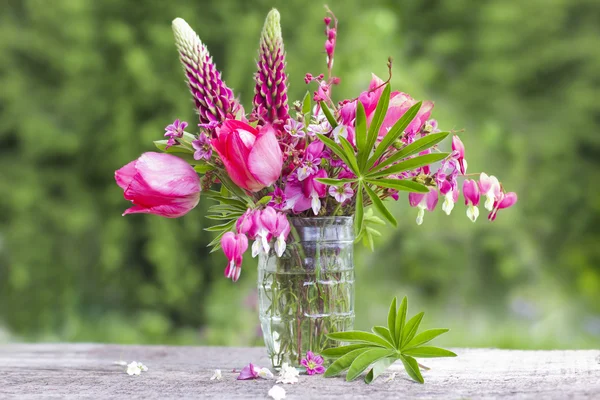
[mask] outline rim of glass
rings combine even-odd
[[[354,218],[354,216],[321,216],[319,217],[290,217],[290,220],[312,220],[316,221],[321,220],[335,220],[333,219],[349,220]]]

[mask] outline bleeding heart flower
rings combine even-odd
[[[481,194],[486,196],[485,208],[489,211],[493,211],[495,200],[501,197],[502,191],[500,184],[498,180],[495,176],[489,176],[485,173],[482,172],[480,175],[479,186]]]
[[[453,154],[456,159],[458,164],[458,168],[461,174],[461,175],[465,175],[467,170],[467,162],[465,158],[465,149],[463,143],[457,135],[454,135],[452,141],[452,146]]]
[[[179,217],[187,213],[199,203],[201,188],[200,179],[192,167],[185,161],[178,157],[169,154],[150,152],[143,154],[136,160],[129,163],[115,172],[115,179],[117,183],[124,191],[124,197],[135,205],[127,210],[122,215],[137,213],[148,213],[170,218]]]
[[[420,225],[422,224],[425,210],[432,211],[434,210],[438,202],[438,191],[434,188],[429,187],[429,193],[416,193],[412,192],[408,195],[410,207],[418,207],[418,214],[416,219],[416,223]]]
[[[468,208],[467,209],[467,214],[468,218],[475,222],[479,215],[479,210],[477,206],[479,205],[480,197],[479,188],[476,181],[470,179],[466,179],[463,184],[463,192],[465,199],[465,204]]]
[[[226,232],[221,239],[221,246],[225,255],[229,261],[224,273],[227,278],[231,278],[235,282],[239,279],[241,272],[241,266],[244,252],[248,249],[248,240],[245,234],[235,234],[232,232]]]
[[[280,176],[283,163],[283,156],[277,140],[275,129],[269,125],[263,126],[260,131],[244,122],[235,120],[226,120],[221,127],[216,130],[217,137],[211,141],[214,148],[221,158],[230,177],[234,183],[247,190],[255,192],[273,184]]]
[[[517,201],[517,194],[513,192],[507,193],[502,193],[499,199],[496,200],[492,211],[487,218],[491,221],[494,221],[496,218],[498,210],[508,208],[514,205]]]

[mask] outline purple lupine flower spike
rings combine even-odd
[[[191,27],[182,18],[176,18],[172,24],[176,45],[180,55],[180,59],[183,65],[188,85],[192,93],[199,116],[200,124],[220,123],[228,117],[233,118],[242,108],[241,104],[234,98],[233,91],[227,87],[215,65],[206,47]]]
[[[260,40],[259,57],[257,64],[258,70],[255,76],[255,95],[253,101],[254,108],[253,113],[254,118],[265,121],[280,129],[286,122],[289,117],[289,112],[287,92],[287,77],[285,73],[285,54],[280,23],[280,13],[275,9],[271,9],[265,21]]]

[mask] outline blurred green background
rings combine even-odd
[[[100,342],[247,345],[261,344],[255,300],[256,262],[247,257],[241,279],[236,285],[223,277],[225,261],[221,254],[209,255],[205,246],[211,239],[203,216],[210,202],[206,199],[186,217],[175,221],[147,215],[120,216],[128,204],[113,179],[114,170],[149,150],[174,118],[196,121],[173,41],[170,23],[177,16],[187,20],[208,46],[225,79],[250,110],[257,44],[264,17],[273,5],[281,11],[292,100],[305,94],[304,73],[324,73],[322,2],[270,1],[0,0],[0,341],[91,341]],[[463,129],[470,172],[485,171],[498,175],[507,189],[519,192],[519,203],[491,224],[483,216],[473,225],[458,204],[450,218],[437,209],[419,228],[405,195],[394,207],[401,228],[385,230],[374,254],[357,247],[357,327],[365,329],[384,320],[391,297],[409,295],[412,311],[427,310],[423,325],[452,328],[439,343],[448,346],[494,346],[510,348],[594,348],[600,344],[600,24],[600,8],[596,0],[382,1],[341,0],[328,2],[340,20],[335,70],[343,83],[335,89],[337,99],[355,96],[367,87],[372,72],[385,77],[387,56],[395,58],[393,88],[436,103],[434,114],[443,129]]]

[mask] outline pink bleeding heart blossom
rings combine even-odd
[[[452,141],[452,145],[453,155],[457,162],[459,171],[460,171],[461,175],[465,175],[467,170],[467,162],[465,158],[465,148],[460,138],[456,135],[454,135]]]
[[[463,194],[465,198],[465,204],[468,208],[467,209],[467,214],[468,218],[474,222],[476,221],[479,215],[479,211],[478,207],[480,200],[480,196],[478,184],[475,180],[467,179],[463,183]]]
[[[416,220],[417,224],[420,225],[422,224],[425,210],[432,211],[434,210],[438,202],[438,193],[436,189],[430,187],[428,193],[416,193],[412,192],[408,195],[410,207],[418,207],[418,214]]]
[[[301,360],[301,364],[306,368],[306,372],[308,375],[321,374],[325,373],[325,367],[322,365],[324,361],[320,355],[315,355],[312,351],[307,351],[306,358]]]
[[[315,174],[301,181],[299,180],[296,173],[292,173],[288,178],[287,184],[285,188],[285,192],[287,208],[291,208],[294,213],[299,213],[311,208],[316,216],[321,208],[321,203],[320,199],[326,196],[326,185],[317,181],[318,178],[327,178],[327,172],[324,170],[320,170]]]
[[[221,239],[221,246],[225,255],[229,261],[224,273],[226,277],[231,279],[235,282],[239,279],[241,272],[241,266],[243,259],[243,255],[248,247],[248,240],[245,234],[235,234],[232,232],[226,232]]]
[[[281,257],[286,247],[286,240],[291,228],[286,215],[285,214],[276,212],[274,208],[268,206],[260,213],[260,218],[262,226],[269,236],[267,238],[268,240],[275,236],[276,240],[274,248],[278,256]]]
[[[152,152],[148,152],[143,154],[136,160],[129,163],[115,172],[115,181],[124,191],[124,197],[135,205],[127,210],[122,215],[137,213],[147,213],[172,218],[180,217],[192,210],[199,202],[201,189],[200,180],[193,168],[185,161],[178,157],[169,154]]]
[[[485,173],[482,172],[480,175],[479,186],[481,194],[487,197],[484,206],[488,211],[492,211],[494,207],[495,201],[501,197],[502,191],[500,184],[498,180],[495,176],[489,176]]]
[[[498,197],[494,203],[492,212],[488,215],[488,220],[493,221],[496,219],[498,210],[508,208],[513,206],[517,201],[517,194],[513,192],[505,193],[502,192],[499,198]]]
[[[243,122],[235,120],[227,120],[216,131],[217,138],[212,139],[211,143],[223,162],[230,177],[234,183],[247,190],[255,192],[273,184],[280,176],[283,163],[283,156],[277,140],[275,129],[269,125],[265,125],[259,130]]]

